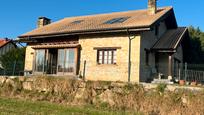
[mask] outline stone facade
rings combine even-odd
[[[28,45],[26,48],[25,62],[25,65],[24,70],[28,71],[32,71],[33,70],[33,66],[34,54],[35,50],[33,49],[31,45]]]
[[[88,80],[95,80],[116,81],[128,81],[128,59],[129,43],[129,39],[127,35],[127,34],[116,35],[102,35],[84,36],[80,36],[79,43],[82,47],[81,51],[81,55],[80,60],[81,62],[80,70],[83,74],[84,66],[82,63],[86,60],[85,74],[85,78]],[[131,55],[131,76],[130,81],[133,82],[139,82],[139,77],[140,47],[140,40],[141,40],[139,35],[135,35],[135,38],[131,41],[132,43],[131,50],[132,48]],[[121,47],[121,49],[117,49],[116,54],[116,64],[114,65],[98,65],[96,60],[97,56],[97,50],[94,50],[94,47]]]
[[[103,34],[83,35],[79,36],[79,41],[77,42],[81,45],[79,60],[78,64],[80,69],[76,71],[81,76],[85,75],[85,80],[91,80],[98,81],[96,80],[109,81],[128,81],[128,64],[129,42],[129,37],[125,32],[124,34],[120,33],[121,34]],[[146,60],[146,50],[150,50],[150,49],[156,42],[167,30],[165,23],[162,21],[159,25],[158,30],[159,31],[158,35],[155,35],[155,30],[156,28],[151,31],[145,31],[134,35],[134,39],[131,40],[131,59],[130,82],[145,82],[149,79],[153,79],[158,71],[163,74],[168,75],[168,54],[162,53],[158,54],[159,59],[158,68],[156,68],[156,61],[155,52],[149,52],[149,60],[147,65]],[[116,52],[116,64],[103,64],[99,65],[97,62],[97,51],[96,47],[99,48],[110,48],[119,47]],[[35,50],[32,47],[32,45],[28,45],[26,49],[26,53],[25,70],[29,71],[33,71],[33,63]],[[174,74],[174,57],[182,62],[182,46],[177,48],[177,52],[172,56],[172,74]],[[86,65],[84,67],[84,61],[86,61]]]
[[[85,76],[85,80],[102,81],[123,81],[128,82],[128,74],[129,40],[129,36],[125,33],[110,33],[108,34],[98,34],[84,35],[80,35],[77,42],[81,47],[79,53],[79,61],[77,62],[79,66],[77,73],[79,73],[79,76]],[[155,52],[151,52],[150,50],[152,47],[158,40],[167,30],[165,22],[161,22],[155,26],[155,28],[150,31],[144,31],[130,36],[134,37],[131,41],[131,59],[130,82],[145,82],[152,79],[160,73],[164,74],[164,75],[168,76],[168,53],[162,53],[156,54]],[[97,63],[97,48],[118,48],[116,51],[116,64],[101,64],[101,65]],[[35,51],[32,47],[32,45],[28,45],[26,49],[26,53],[25,70],[29,71],[33,70],[34,55]],[[182,65],[182,61],[183,63],[182,56],[182,46],[177,48],[177,52],[173,54],[172,59],[172,75],[176,73],[179,67],[175,68],[174,64],[175,59],[179,60]],[[146,64],[146,55],[147,57],[146,51],[149,51],[148,62]],[[159,58],[159,62],[156,62],[156,57]],[[84,61],[86,61],[86,65],[84,65]],[[158,32],[156,35],[156,28]]]
[[[148,10],[150,15],[152,15],[156,14],[157,10],[157,6],[156,3],[157,5],[156,0],[148,0]]]
[[[85,76],[87,80],[92,80],[113,81],[128,81],[128,59],[129,43],[129,39],[127,35],[128,34],[117,34],[119,35],[112,34],[113,35],[109,34],[105,35],[98,35],[80,36],[79,43],[81,46],[80,57],[80,61],[79,63],[80,67],[79,74],[83,75],[82,74],[84,69],[84,65],[83,63],[86,59],[86,63]],[[140,36],[136,34],[133,40],[131,40],[132,45],[131,46],[132,51],[131,52],[131,76],[130,81],[133,82],[139,82],[139,78],[140,50]],[[117,64],[103,65],[98,65],[96,60],[97,56],[97,50],[93,48],[96,47],[120,47],[120,49],[117,49],[116,54],[116,60]],[[30,71],[34,70],[33,69],[33,65],[34,55],[35,50],[32,47],[32,45],[28,45],[26,49],[26,51],[25,70]]]

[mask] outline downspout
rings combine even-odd
[[[127,29],[127,35],[129,39],[128,46],[129,47],[128,54],[128,82],[132,81],[131,80],[130,78],[131,76],[131,49],[132,43],[131,42],[134,38],[135,40],[135,36],[131,37],[130,34],[129,29]]]

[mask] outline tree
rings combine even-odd
[[[200,27],[195,28],[192,26],[191,26],[188,28],[189,32],[189,38],[184,39],[183,44],[183,50],[184,58],[184,62],[187,62],[189,64],[193,64],[192,66],[196,64],[196,66],[204,64],[204,33],[198,28]],[[201,67],[198,68],[204,70],[203,66]]]
[[[3,70],[6,75],[19,75],[19,72],[24,70],[25,53],[25,48],[15,48],[17,49],[13,49],[1,56],[0,59],[1,65]]]

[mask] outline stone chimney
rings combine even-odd
[[[38,19],[37,26],[38,28],[42,27],[51,23],[51,19],[44,17],[39,17]]]
[[[157,0],[148,0],[148,12],[151,16],[152,15],[156,14],[157,10]]]

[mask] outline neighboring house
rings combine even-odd
[[[11,50],[17,47],[15,43],[11,40],[7,38],[0,38],[0,57]],[[0,63],[0,68],[2,68],[1,61]]]
[[[150,80],[162,74],[166,78],[178,77],[178,71],[181,67],[183,62],[182,45],[182,41],[188,34],[187,28],[183,27],[178,27],[173,9],[172,7],[157,8],[155,0],[149,0],[148,5],[148,9],[144,10],[140,10],[96,15],[66,18],[50,24],[50,19],[43,17],[39,18],[38,24],[38,28],[19,37],[22,42],[27,42],[25,69],[27,71],[32,70],[34,75],[44,74],[62,76],[74,76],[79,75],[83,76],[88,80],[122,81],[143,82]]]
[[[0,56],[1,56],[13,49],[17,47],[15,43],[11,40],[7,38],[0,38]]]

